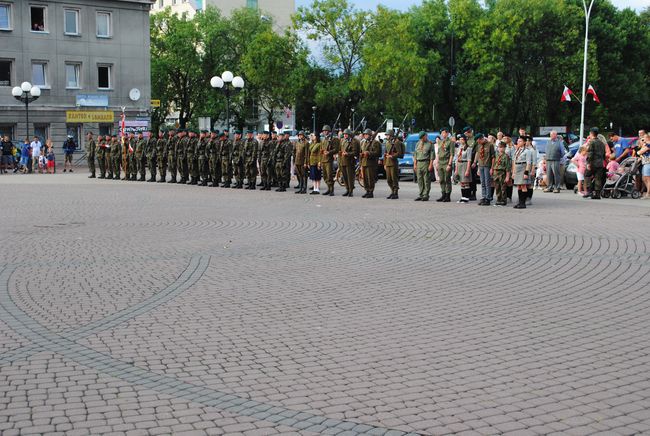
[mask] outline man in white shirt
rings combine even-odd
[[[32,141],[30,145],[31,145],[32,153],[32,164],[33,172],[36,173],[39,167],[38,168],[39,162],[39,157],[41,153],[42,145],[38,137],[39,136],[34,136]]]

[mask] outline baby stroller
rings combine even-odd
[[[634,177],[639,171],[641,159],[634,157],[629,157],[622,161],[618,169],[611,178],[608,178],[602,189],[601,194],[602,198],[607,198],[620,199],[623,195],[630,196],[634,199],[640,198],[641,194],[636,188],[634,181]]]

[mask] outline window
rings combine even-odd
[[[34,124],[34,136],[37,136],[41,142],[41,143],[44,147],[46,141],[49,137],[49,124]]]
[[[0,86],[11,86],[11,80],[12,60],[0,60]]]
[[[31,28],[32,31],[43,32],[47,31],[46,20],[46,7],[42,6],[30,6]]]
[[[76,89],[80,88],[80,84],[79,80],[80,76],[80,64],[76,63],[65,63],[66,84],[66,88]]]
[[[8,136],[12,141],[14,138],[14,129],[15,125],[7,124],[3,124],[1,125],[0,126],[0,137],[5,138],[3,137]]]
[[[162,0],[158,0],[158,6],[159,8],[163,8],[164,4],[164,1]]]
[[[11,30],[11,5],[7,4],[0,4],[0,30]]]
[[[41,87],[48,87],[47,78],[47,62],[32,62],[32,84]]]
[[[102,37],[107,38],[111,36],[111,14],[107,12],[97,12],[96,19],[96,27],[97,27],[96,31],[97,37]]]
[[[111,89],[111,69],[112,69],[110,65],[98,65],[98,89]]]
[[[254,9],[258,9],[258,0],[247,0],[247,7],[250,8]]]
[[[110,135],[112,134],[113,130],[113,125],[111,124],[99,124],[99,135],[103,136]]]
[[[64,31],[66,35],[80,35],[79,26],[79,11],[72,9],[64,9]]]

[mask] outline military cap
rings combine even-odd
[[[264,133],[262,134],[270,134],[270,132],[266,130],[262,132]]]
[[[465,128],[464,126],[463,133],[467,133],[469,131],[473,131],[473,127],[471,126],[466,126]]]
[[[214,129],[209,133],[219,135],[219,133],[220,133],[218,129]]]
[[[234,132],[237,136],[237,134],[240,135],[242,134],[242,131],[241,130],[237,130]]]
[[[328,125],[324,125],[322,129],[322,131],[331,131],[331,127]]]
[[[590,130],[590,132],[596,134],[596,135],[599,134],[599,129],[596,127],[592,127]]]
[[[224,131],[220,133],[219,136],[222,137],[227,136],[227,135],[226,131]]]
[[[441,128],[440,129],[440,133],[445,132],[449,132],[449,128],[447,127],[443,127]]]
[[[372,130],[370,128],[366,128],[363,133],[364,134],[372,134]]]
[[[481,133],[477,133],[474,138],[476,140],[482,139],[485,138],[485,135]]]
[[[344,134],[352,135],[353,133],[351,129],[348,128],[344,130]]]
[[[201,133],[209,133],[209,130],[205,129],[201,130]]]
[[[254,131],[249,129],[249,130],[246,131],[246,134],[253,134],[254,132]]]
[[[391,129],[392,130],[387,130],[386,132],[386,136],[391,137],[395,136],[395,132]]]
[[[427,134],[425,131],[420,131],[418,136],[419,136],[420,139],[428,135]]]

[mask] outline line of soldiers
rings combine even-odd
[[[147,182],[170,183],[179,183],[204,186],[242,188],[246,178],[246,189],[255,189],[259,166],[261,190],[270,190],[274,186],[278,187],[277,191],[282,192],[288,187],[291,175],[290,168],[292,157],[295,163],[304,159],[307,143],[303,132],[295,146],[289,139],[290,135],[264,132],[255,139],[252,131],[247,131],[244,139],[241,131],[234,132],[234,140],[230,140],[228,132],[182,129],[159,130],[158,136],[144,136],[146,132],[130,133],[122,142],[116,134],[100,136],[95,141],[90,131],[86,145],[90,174],[89,178],[116,179],[138,181],[145,181],[147,167],[151,175]],[[307,183],[304,171],[301,178],[301,193],[306,193]],[[95,159],[99,168],[99,177],[96,173]],[[167,172],[170,177],[167,181]]]

